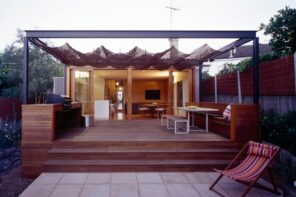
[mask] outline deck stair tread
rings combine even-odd
[[[137,139],[122,141],[112,140],[100,141],[87,139],[89,140],[84,141],[80,139],[80,141],[72,140],[59,140],[54,142],[51,149],[48,152],[48,160],[44,162],[44,167],[45,171],[54,172],[59,172],[63,171],[72,172],[100,172],[109,171],[107,172],[124,171],[128,172],[137,171],[202,171],[204,170],[209,171],[214,167],[223,169],[239,151],[237,143],[230,141],[217,141],[213,140],[209,141],[186,140],[188,141],[168,140],[151,141],[147,140],[135,140]]]
[[[112,148],[54,148],[49,150],[49,153],[144,153],[148,152],[149,153],[166,152],[170,153],[179,152],[183,153],[186,152],[198,153],[199,152],[204,153],[208,152],[223,153],[227,152],[228,153],[236,153],[240,150],[239,149],[233,148],[180,148],[176,149],[166,148],[129,148],[116,147]]]
[[[172,149],[181,148],[238,148],[238,144],[230,141],[74,141],[70,140],[68,141],[57,141],[53,143],[53,148],[120,148],[163,148],[174,148]]]
[[[45,166],[50,165],[72,165],[70,166],[79,165],[109,165],[139,165],[185,165],[187,164],[192,165],[196,165],[203,164],[201,165],[220,164],[227,164],[231,161],[229,160],[169,160],[171,159],[165,160],[164,159],[158,160],[160,159],[154,160],[144,160],[146,159],[140,160],[90,160],[58,160],[52,159],[54,160],[48,160],[45,162]]]

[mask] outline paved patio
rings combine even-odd
[[[228,179],[229,178],[223,178],[215,187],[217,193],[213,192],[208,189],[211,184],[217,176],[217,173],[197,172],[189,172],[183,173],[177,172],[179,173],[43,173],[19,196],[24,197],[96,197],[201,197],[224,196],[236,197],[241,195],[246,186]],[[271,193],[253,188],[249,193],[249,196],[263,197],[278,196]],[[260,180],[262,184],[269,184],[264,181]]]

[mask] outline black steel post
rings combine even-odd
[[[24,44],[23,65],[23,104],[27,104],[28,102],[28,80],[29,64],[29,48],[28,41],[27,37],[24,37]]]
[[[66,89],[67,87],[67,66],[68,65],[64,64],[64,95],[68,94],[67,93]]]
[[[255,104],[259,104],[259,92],[260,94],[259,87],[259,68],[259,39],[257,36],[253,41],[253,68],[254,66],[253,73],[253,103]]]

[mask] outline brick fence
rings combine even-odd
[[[260,96],[295,96],[295,79],[294,60],[294,56],[289,56],[260,64]],[[237,84],[237,73],[231,73],[221,76],[217,76],[217,90],[218,94],[227,95],[238,95]],[[242,96],[252,96],[253,92],[253,68],[252,68],[240,73],[241,80],[241,84]],[[202,81],[202,96],[215,95],[214,78],[214,77]]]

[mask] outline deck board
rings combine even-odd
[[[95,126],[87,128],[76,128],[66,129],[62,131],[58,131],[58,137],[57,141],[61,141],[65,140],[70,141],[230,141],[226,138],[210,132],[196,131],[186,134],[178,135],[174,134],[173,130],[167,130],[165,126],[160,126],[160,120],[125,120],[123,121],[95,121]]]

